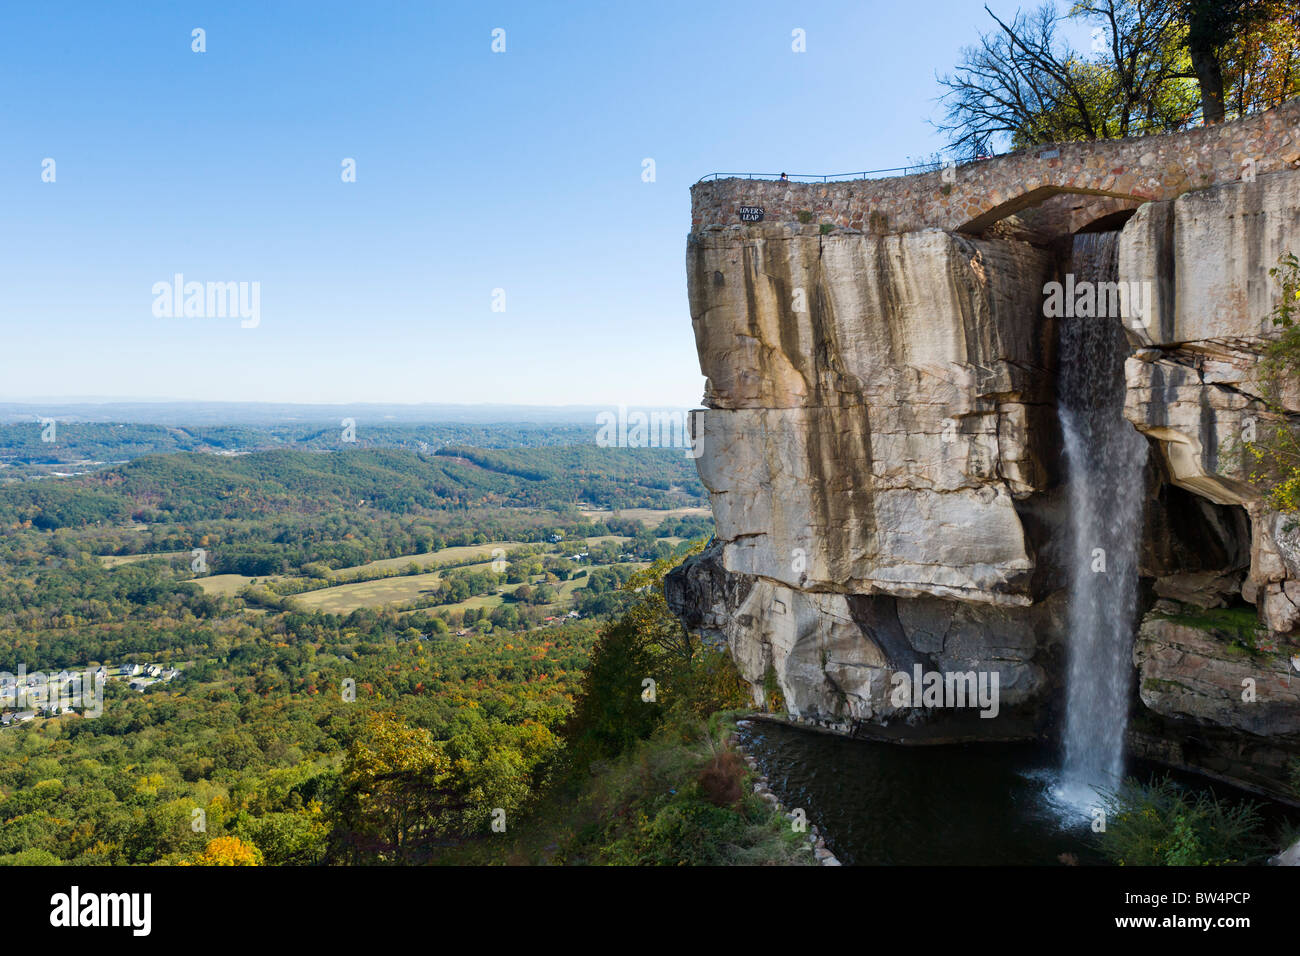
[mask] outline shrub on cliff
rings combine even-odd
[[[660,651],[630,617],[611,624],[602,634],[587,668],[582,689],[565,732],[571,766],[582,769],[595,760],[615,758],[665,724],[685,726],[720,711],[744,708],[749,705],[749,694],[727,651],[716,648],[700,648],[687,660]]]
[[[1226,802],[1204,791],[1192,794],[1166,777],[1146,785],[1131,777],[1117,790],[1104,796],[1105,830],[1099,834],[1101,853],[1113,863],[1124,866],[1173,866],[1238,865],[1261,861],[1268,848],[1259,811],[1254,802]]]
[[[1270,316],[1279,334],[1268,346],[1263,364],[1265,392],[1270,414],[1267,420],[1250,429],[1254,440],[1246,442],[1246,450],[1251,460],[1251,478],[1268,496],[1272,506],[1283,513],[1300,514],[1300,428],[1282,404],[1283,397],[1295,390],[1300,372],[1300,258],[1288,252],[1270,272],[1281,287],[1278,303]]]
[[[744,762],[734,750],[724,750],[715,754],[700,773],[698,780],[702,796],[710,803],[718,807],[735,807],[746,793],[744,786],[746,771]]]
[[[575,768],[583,768],[594,760],[611,758],[625,751],[634,743],[649,736],[661,719],[661,707],[656,700],[643,700],[644,679],[658,680],[663,677],[662,660],[656,658],[633,623],[626,618],[606,627],[593,651],[573,714],[565,728],[570,760]]]
[[[663,577],[689,554],[701,550],[701,543],[676,559],[658,561],[631,577],[624,587],[637,596],[625,615],[605,629],[592,653],[581,691],[565,733],[571,766],[582,770],[594,760],[614,758],[647,737],[667,719],[673,725],[704,719],[718,711],[745,707],[750,699],[729,655],[721,649],[704,647],[669,610],[663,592]]]
[[[590,821],[570,844],[560,850],[565,861],[607,865],[666,866],[703,865],[812,865],[816,862],[804,835],[793,830],[782,815],[750,790],[747,767],[724,741],[734,727],[726,719],[716,719],[709,728],[699,721],[680,727],[668,724],[593,777],[573,804],[577,817]]]

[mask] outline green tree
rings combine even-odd
[[[1287,409],[1296,401],[1300,378],[1300,259],[1293,253],[1286,253],[1269,273],[1280,286],[1279,298],[1271,317],[1278,334],[1267,346],[1263,363],[1264,390],[1268,413],[1265,419],[1254,424],[1254,440],[1244,443],[1251,462],[1251,481],[1264,492],[1272,506],[1283,513],[1300,513],[1300,417]]]
[[[427,730],[410,727],[390,714],[372,714],[348,751],[342,773],[343,794],[338,810],[335,843],[342,855],[356,862],[369,858],[401,863],[414,862],[427,848],[428,843],[446,824],[446,814],[464,805],[448,783],[452,763]]]
[[[685,664],[691,663],[697,649],[697,643],[693,635],[668,607],[663,587],[664,576],[686,558],[703,550],[705,542],[701,539],[679,557],[656,560],[648,567],[632,574],[623,586],[624,591],[636,592],[639,599],[627,611],[627,619],[647,643]]]
[[[1059,15],[1050,3],[1028,16],[1018,11],[1008,24],[986,8],[997,29],[981,35],[979,45],[966,49],[954,74],[940,78],[948,118],[939,128],[949,134],[951,149],[959,154],[985,152],[994,138],[1006,138],[1015,149],[1048,142],[1120,138],[1150,127],[1174,124],[1187,115],[1194,94],[1176,81],[1184,72],[1180,25],[1167,0],[1102,0],[1076,4],[1068,15],[1093,25],[1100,49],[1087,55],[1071,48],[1058,34]]]
[[[580,693],[565,731],[575,766],[582,767],[596,759],[604,759],[620,754],[638,740],[648,737],[660,720],[662,713],[660,703],[646,698],[646,680],[662,681],[666,670],[661,660],[628,617],[607,626],[602,633],[588,664]]]

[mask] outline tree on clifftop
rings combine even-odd
[[[1300,4],[1293,0],[1179,0],[1173,5],[1186,28],[1183,39],[1200,92],[1201,113],[1206,124],[1222,122],[1229,114],[1241,115],[1256,106],[1271,105],[1297,91],[1297,77],[1300,73]]]
[[[1164,0],[1106,0],[1072,9],[1070,16],[1106,20],[1094,28],[1094,45],[1099,51],[1089,58],[1067,46],[1057,34],[1061,19],[1049,3],[1030,16],[1018,12],[1009,24],[988,11],[998,28],[981,36],[979,45],[964,51],[963,60],[953,75],[941,78],[948,121],[939,127],[950,135],[952,150],[965,155],[996,137],[1006,137],[1014,149],[1050,142],[1120,138],[1153,126],[1175,122],[1192,109],[1192,91],[1174,82],[1182,69],[1182,56],[1176,19]]]
[[[1050,142],[1105,139],[1183,128],[1195,122],[1199,112],[1211,123],[1272,105],[1300,91],[1300,3],[1296,0],[1078,0],[1062,18],[1051,3],[1005,22],[985,8],[997,26],[966,51],[953,75],[940,77],[947,120],[938,127],[950,135],[950,151],[966,156],[986,152],[991,141],[1001,138],[1017,149]],[[1058,34],[1060,23],[1073,20],[1091,29],[1091,51],[1085,54],[1070,47]]]

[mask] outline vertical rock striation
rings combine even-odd
[[[726,634],[738,664],[760,697],[773,678],[791,712],[837,723],[886,718],[898,710],[888,701],[892,671],[916,665],[998,671],[1004,705],[1028,702],[1046,686],[1039,650],[1059,632],[1059,609],[1040,579],[1035,498],[1052,486],[1056,437],[1053,385],[1054,328],[1041,320],[1040,290],[1054,267],[1051,253],[1022,242],[964,237],[933,230],[882,238],[789,223],[703,230],[687,246],[690,301],[701,366],[708,377],[707,408],[695,413],[699,473],[712,498],[719,545],[689,566],[690,601],[681,580],[672,586],[686,619]],[[718,587],[728,575],[750,582],[743,587]]]

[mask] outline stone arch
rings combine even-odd
[[[980,235],[999,222],[1037,208],[1044,211],[1047,222],[1035,230],[1066,234],[1076,232],[1098,218],[1128,209],[1134,209],[1149,198],[1143,196],[1103,189],[1048,184],[1027,190],[999,203],[960,226],[956,231],[968,235]],[[1090,197],[1088,201],[1072,205],[1071,198]]]
[[[1074,234],[1109,231],[1115,231],[1121,229],[1136,212],[1136,205],[1129,204],[1128,208],[1120,208],[1102,212],[1098,211],[1095,216],[1074,230]]]

